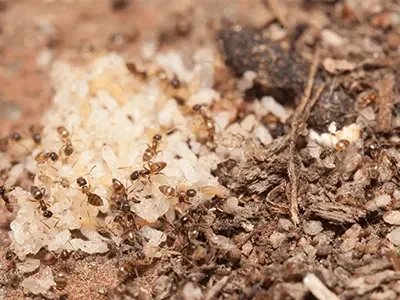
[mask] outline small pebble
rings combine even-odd
[[[391,197],[390,196],[385,194],[386,195],[380,195],[375,198],[376,205],[379,207],[383,207],[389,204],[391,200]]]
[[[251,242],[249,241],[245,243],[242,247],[242,253],[247,256],[249,256],[253,248],[253,246]]]
[[[388,45],[391,49],[395,50],[399,48],[400,44],[400,34],[396,32],[389,32],[387,36],[387,39]]]
[[[400,190],[396,189],[393,193],[393,196],[395,200],[400,200]]]
[[[270,241],[273,248],[275,249],[279,248],[279,246],[283,243],[287,236],[287,234],[283,233],[282,233],[275,231],[270,237]]]
[[[390,212],[386,212],[383,216],[383,220],[387,223],[393,225],[400,225],[400,211],[388,211]]]
[[[278,223],[280,227],[281,228],[286,231],[290,231],[293,227],[293,224],[289,219],[281,218],[278,221]]]
[[[356,245],[358,241],[359,236],[361,233],[362,228],[359,224],[355,224],[347,230],[342,236],[343,240],[342,245],[341,243],[340,248],[343,252],[347,252],[353,249]]]
[[[395,228],[393,231],[386,235],[386,238],[392,243],[396,246],[400,246],[400,227]]]
[[[308,221],[304,222],[303,229],[306,234],[314,236],[321,232],[323,229],[322,223],[320,221],[316,221],[310,220],[312,221]]]

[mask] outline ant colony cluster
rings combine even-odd
[[[52,106],[43,118],[43,127],[32,128],[28,136],[11,136],[2,141],[3,147],[14,147],[7,155],[26,155],[20,163],[12,167],[1,189],[1,196],[9,210],[17,213],[10,226],[11,250],[22,261],[29,260],[43,248],[57,255],[80,250],[90,254],[107,252],[115,245],[120,246],[126,239],[138,237],[143,240],[141,255],[149,259],[161,256],[166,236],[158,223],[166,222],[171,224],[190,208],[216,196],[226,198],[229,194],[229,190],[220,185],[211,172],[219,163],[230,159],[239,160],[245,153],[243,145],[249,138],[257,142],[257,134],[263,126],[254,119],[252,125],[234,123],[236,111],[212,88],[214,67],[210,59],[211,51],[200,51],[196,57],[197,63],[192,71],[187,70],[178,56],[159,55],[156,59],[157,64],[150,64],[140,70],[133,62],[128,64],[120,57],[114,54],[97,57],[87,65],[79,68],[60,63],[54,65],[52,75],[55,92]],[[16,187],[18,175],[26,170],[35,175],[33,185],[24,189]],[[28,277],[22,284],[26,291],[44,292],[49,286],[38,288]]]

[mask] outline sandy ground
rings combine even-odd
[[[14,129],[26,134],[29,125],[37,123],[51,102],[52,92],[50,73],[52,63],[57,60],[79,63],[87,51],[115,51],[129,59],[139,54],[144,42],[160,40],[162,50],[175,49],[189,55],[199,46],[215,42],[215,32],[223,22],[262,23],[272,17],[260,1],[205,0],[200,2],[189,0],[139,0],[127,1],[128,5],[121,9],[113,9],[113,3],[118,1],[100,0],[0,0],[0,135],[4,135]],[[70,299],[104,299],[107,288],[117,283],[116,270],[117,261],[101,257],[94,257],[67,263],[73,265],[67,287],[59,295],[68,294]],[[6,232],[11,216],[4,208],[0,212],[0,245],[2,249],[8,246],[9,240]],[[7,290],[6,299],[16,299],[23,296],[21,289]],[[0,266],[6,270],[12,270],[12,264],[6,263],[3,253],[0,258]],[[248,15],[258,16],[249,20]],[[182,28],[177,35],[176,27]]]

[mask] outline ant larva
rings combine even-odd
[[[87,182],[85,178],[81,177],[79,177],[76,181],[78,185],[81,189],[82,193],[86,195],[88,198],[87,200],[90,205],[99,207],[104,205],[102,198],[98,195],[91,192]]]
[[[162,185],[158,187],[161,193],[168,197],[175,197],[184,202],[189,202],[189,198],[195,197],[197,193],[196,190],[193,189],[189,189],[185,191],[181,190],[178,189],[178,187],[174,188],[170,186],[166,185]]]
[[[65,188],[69,188],[70,187],[70,183],[68,179],[67,178],[63,178],[59,181],[57,182],[60,183],[61,186]]]
[[[153,137],[152,143],[151,147],[150,145],[146,145],[149,146],[146,148],[142,158],[143,162],[148,162],[152,160],[159,152],[162,152],[159,150],[157,150],[159,143],[162,138],[163,137],[159,134],[155,134]]]
[[[39,207],[42,211],[43,212],[42,214],[45,218],[49,218],[53,216],[53,213],[49,210],[47,205],[43,199],[43,198],[45,194],[45,190],[44,188],[40,189],[36,186],[31,185],[30,192],[35,201],[38,201],[39,203]]]
[[[213,119],[209,117],[205,111],[200,104],[195,104],[192,109],[197,113],[203,118],[203,121],[207,131],[210,141],[213,141],[215,136],[216,131],[215,128],[215,123]]]
[[[39,171],[37,175],[37,177],[42,184],[47,188],[50,188],[53,182],[53,179],[50,177],[44,174],[40,171]]]
[[[57,131],[61,139],[64,144],[60,150],[61,153],[61,151],[68,157],[72,155],[74,151],[70,137],[70,132],[63,126],[58,126],[57,129]]]

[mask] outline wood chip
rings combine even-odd
[[[392,127],[392,116],[393,94],[394,78],[393,74],[387,74],[379,83],[378,87],[379,91],[378,102],[379,109],[377,117],[377,132],[389,132]]]
[[[330,203],[319,202],[314,204],[309,208],[309,212],[313,215],[317,216],[330,222],[335,224],[352,223],[356,223],[360,219],[366,216],[366,211],[363,209],[345,205]]]
[[[220,291],[227,283],[229,278],[229,276],[225,276],[217,282],[213,287],[211,287],[206,295],[205,300],[208,300],[215,299],[215,297]]]

